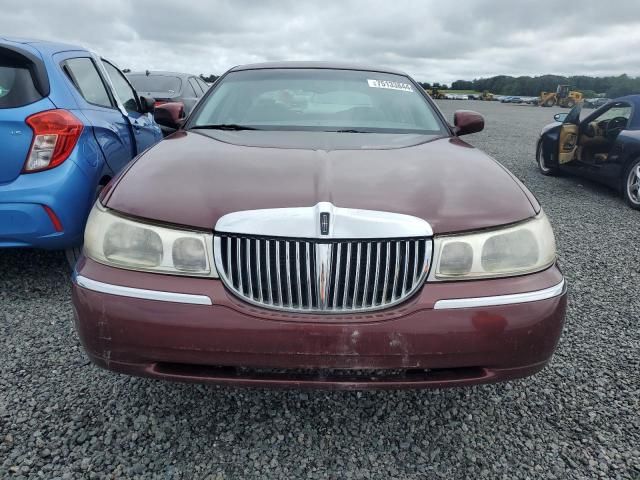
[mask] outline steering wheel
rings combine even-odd
[[[605,136],[608,138],[615,138],[620,132],[626,128],[627,123],[627,119],[624,117],[614,117],[607,122],[605,128]]]
[[[585,131],[585,135],[590,138],[596,137],[597,133],[597,128],[601,128],[599,124],[596,124],[592,122],[587,125]]]

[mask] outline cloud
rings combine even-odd
[[[614,9],[600,1],[584,0],[574,7],[551,0],[524,1],[492,0],[475,0],[452,2],[421,0],[316,2],[287,0],[231,0],[178,2],[165,0],[112,0],[108,2],[93,0],[71,0],[52,8],[51,2],[42,0],[24,1],[0,0],[0,31],[3,35],[56,40],[84,45],[111,59],[123,68],[175,70],[194,73],[219,74],[237,64],[279,60],[332,60],[384,65],[405,70],[418,80],[447,82],[502,74],[515,75],[557,74],[614,75],[624,73],[640,76],[640,1],[614,2]]]

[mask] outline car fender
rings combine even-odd
[[[111,176],[114,174],[106,162],[106,158],[95,137],[94,129],[82,110],[71,110],[72,114],[78,117],[84,123],[84,130],[79,140],[76,148],[78,154],[70,157],[70,160],[77,164],[78,166],[90,180],[99,179],[106,175]]]
[[[619,134],[614,145],[614,149],[619,157],[616,159],[615,164],[617,168],[617,178],[621,179],[621,183],[625,180],[623,177],[632,162],[636,161],[640,156],[640,131],[636,130],[625,130]]]

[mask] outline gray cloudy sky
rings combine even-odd
[[[342,1],[244,0],[179,1],[173,0],[73,0],[52,2],[48,0],[0,0],[0,35],[42,38],[82,44],[115,61],[121,68],[174,70],[217,75],[236,64],[277,60],[340,60],[376,64],[403,69],[420,81],[443,82],[500,74],[531,75],[547,73],[602,75],[627,73],[633,76],[640,76],[640,0],[581,0],[577,2],[504,0],[460,0],[453,2],[425,0]]]

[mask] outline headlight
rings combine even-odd
[[[551,226],[545,214],[542,212],[533,219],[509,227],[468,234],[434,237],[434,267],[430,278],[436,280],[459,280],[510,276],[529,273],[542,270],[553,264],[556,259],[555,240]]]
[[[84,254],[96,261],[108,265],[129,269],[179,275],[217,277],[217,273],[212,261],[213,235],[201,232],[163,227],[123,217],[104,208],[98,201],[92,210],[87,223],[84,240]]]

